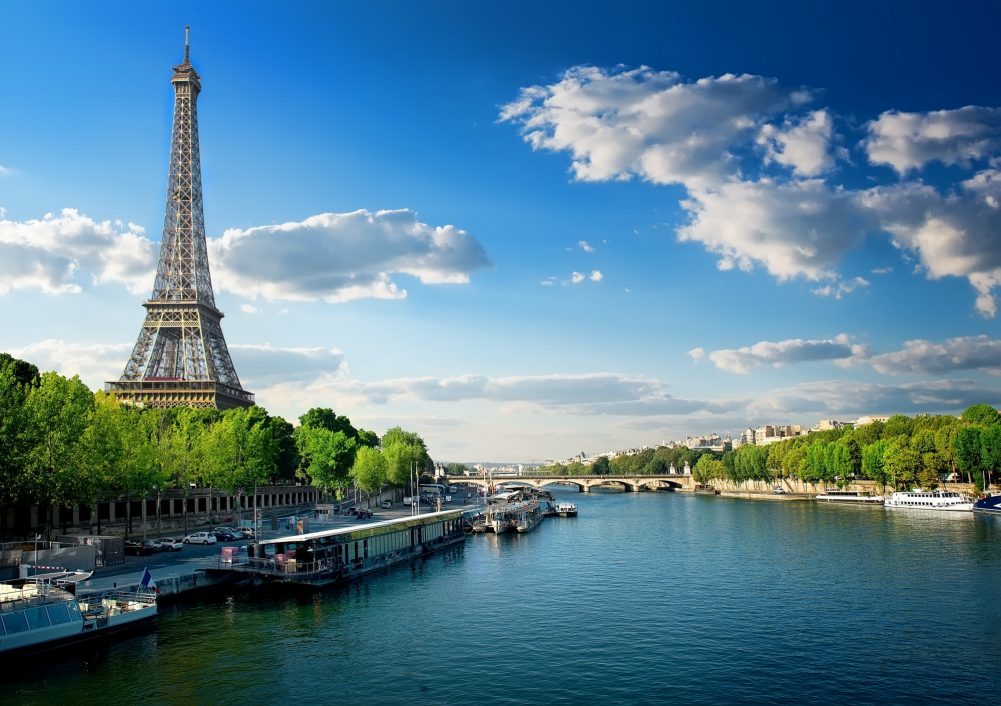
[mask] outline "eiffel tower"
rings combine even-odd
[[[172,85],[175,91],[172,137],[165,213],[158,268],[151,298],[143,303],[147,313],[137,341],[120,380],[106,383],[105,389],[125,403],[158,408],[180,406],[223,409],[254,404],[254,396],[243,389],[232,363],[220,324],[223,313],[216,308],[209,270],[203,214],[196,104],[201,87],[200,78],[190,61],[189,30],[186,26],[184,62],[173,67]]]

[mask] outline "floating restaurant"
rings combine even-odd
[[[278,582],[318,586],[342,582],[462,542],[464,538],[462,510],[448,510],[409,517],[375,522],[355,527],[345,527],[266,540],[249,545],[247,557],[238,555],[236,548],[225,548],[218,569],[209,570],[241,575],[259,582]]]

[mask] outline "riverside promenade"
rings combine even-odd
[[[205,589],[232,582],[234,577],[205,569],[219,569],[223,548],[236,548],[238,556],[246,559],[249,541],[243,540],[234,542],[219,542],[208,545],[185,545],[181,551],[163,552],[146,556],[126,556],[124,564],[97,568],[91,578],[78,584],[78,592],[84,594],[116,588],[137,588],[144,569],[148,568],[159,590],[161,599],[169,599],[191,591]],[[373,517],[361,521],[350,515],[329,515],[322,519],[310,519],[310,532],[342,528],[360,528],[377,522],[411,516],[411,507],[399,504],[387,509],[373,508]],[[269,542],[296,535],[295,529],[262,532],[261,540]],[[466,505],[460,504],[446,505],[446,509],[474,511],[481,505],[472,503]],[[421,505],[421,515],[433,512],[435,508]]]

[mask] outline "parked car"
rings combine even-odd
[[[162,545],[160,541],[156,539],[145,539],[141,541],[143,548],[150,554],[165,551],[166,548]]]
[[[236,535],[240,534],[239,530],[232,526],[218,526],[213,528],[212,532],[227,532]]]
[[[244,539],[253,539],[255,536],[255,531],[252,527],[242,526],[237,528],[240,533]]]
[[[381,504],[381,508],[388,509],[392,507],[392,501],[388,500],[383,500]]]
[[[157,540],[160,544],[164,551],[179,551],[183,548],[183,544],[181,540],[177,538],[168,537],[166,538],[161,538]]]
[[[217,541],[222,542],[226,542],[235,541],[238,539],[242,538],[242,535],[239,537],[231,532],[224,530],[217,530],[212,533]]]
[[[156,550],[140,541],[136,540],[126,540],[124,543],[124,551],[126,555],[143,556],[153,554]]]
[[[183,543],[188,544],[211,544],[216,543],[217,539],[212,533],[204,531],[198,531],[200,532],[195,532],[188,535],[183,539]]]

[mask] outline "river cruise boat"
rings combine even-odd
[[[1001,515],[1001,494],[998,494],[979,499],[973,504],[973,511],[990,514]]]
[[[720,491],[712,486],[704,484],[696,484],[693,492],[696,494],[705,495],[710,495],[715,496],[720,494]]]
[[[817,495],[815,500],[826,502],[835,502],[855,504],[884,504],[885,497],[873,495],[870,491],[855,490],[827,489],[822,493]]]
[[[885,499],[884,506],[890,508],[898,508],[941,511],[972,511],[974,502],[969,498],[957,492],[940,490],[932,491],[924,491],[916,490],[904,492],[894,492],[890,497]]]
[[[100,637],[129,628],[151,624],[157,613],[156,592],[141,589],[137,591],[115,590],[79,598],[64,586],[37,577],[0,582],[0,652],[1,656],[32,654]]]
[[[575,503],[563,501],[555,504],[554,509],[555,514],[560,517],[576,517],[578,513]]]

